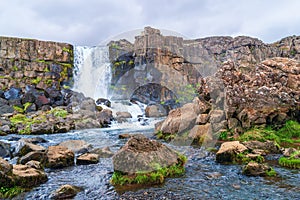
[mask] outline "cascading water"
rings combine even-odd
[[[108,47],[104,46],[89,47],[77,46],[76,45],[74,53],[74,63],[75,67],[74,74],[74,86],[73,90],[78,92],[82,92],[86,96],[91,97],[95,99],[100,98],[109,98],[109,89],[111,78],[111,68],[110,64],[109,59]]]

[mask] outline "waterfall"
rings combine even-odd
[[[82,92],[86,96],[91,97],[95,99],[102,98],[109,98],[109,90],[111,78],[111,68],[110,64],[109,57],[108,47],[104,46],[88,47],[80,46],[76,46],[74,52],[74,85],[73,90],[78,92]]]

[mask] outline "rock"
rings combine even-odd
[[[293,153],[297,151],[295,148],[285,148],[283,152],[283,155],[286,157],[290,157]]]
[[[34,137],[32,138],[23,138],[22,141],[23,141],[34,144],[45,143],[49,142],[43,138],[39,137]]]
[[[272,141],[263,142],[257,141],[250,141],[246,142],[243,142],[243,146],[244,145],[249,149],[253,151],[256,150],[264,150],[266,154],[276,154],[281,153],[280,147],[274,142]]]
[[[117,118],[132,118],[132,115],[128,112],[117,112],[116,115]]]
[[[46,149],[43,147],[39,145],[37,145],[24,141],[21,139],[18,143],[18,144],[15,150],[16,151],[16,155],[20,156],[24,156],[28,153],[34,151],[44,152]]]
[[[22,164],[26,164],[28,162],[32,160],[41,162],[42,163],[44,162],[46,155],[47,154],[43,151],[32,151],[23,156],[18,159],[18,163]]]
[[[0,157],[0,187],[11,187],[14,183],[14,182],[11,176],[12,174],[12,172],[13,166],[7,162],[7,161]]]
[[[82,140],[70,140],[62,142],[58,145],[61,146],[65,147],[72,151],[76,154],[82,154],[87,152],[92,149],[92,145]]]
[[[43,95],[41,95],[36,98],[34,104],[35,102],[35,104],[38,108],[42,108],[43,106],[51,104],[50,103],[50,99]]]
[[[165,108],[161,105],[148,105],[145,110],[145,116],[148,117],[162,117],[167,115],[167,112]]]
[[[96,105],[104,105],[108,107],[111,107],[111,103],[108,99],[102,98],[100,98],[96,100]]]
[[[61,199],[72,199],[76,196],[78,192],[82,191],[82,188],[76,186],[70,185],[63,185],[55,191],[50,195],[50,199],[58,200]]]
[[[102,127],[107,127],[110,123],[111,125],[111,122],[113,118],[112,111],[108,109],[103,109],[101,112],[96,114],[97,118],[97,119],[100,123]]]
[[[74,164],[74,158],[75,156],[73,152],[67,148],[62,146],[49,146],[47,152],[46,151],[46,156],[45,167],[50,168],[61,168],[71,166],[75,165]]]
[[[172,165],[177,164],[179,158],[177,153],[173,150],[159,142],[154,140],[151,140],[142,135],[136,135],[130,138],[124,146],[113,156],[113,160],[114,170],[117,171],[128,174],[133,174],[141,171],[145,172],[149,172],[157,170],[157,166],[164,167],[168,167]]]
[[[86,153],[82,155],[77,158],[77,160],[76,164],[78,165],[82,165],[97,164],[99,161],[99,155],[94,153]]]
[[[196,125],[204,125],[208,122],[209,118],[209,115],[207,114],[202,114],[198,115],[198,116],[196,120]]]
[[[14,111],[13,107],[9,105],[4,105],[0,106],[0,113],[4,113],[2,114],[9,113],[13,113]]]
[[[8,143],[7,143],[0,141],[0,157],[4,158],[6,157],[10,157],[11,155],[11,149],[10,151],[11,145]]]
[[[52,123],[49,121],[45,121],[40,123],[35,123],[30,126],[31,130],[31,134],[35,135],[36,134],[49,134],[54,133],[54,127],[53,123]]]
[[[127,139],[133,136],[131,135],[133,134],[124,133],[126,134],[121,134],[117,137],[120,139]]]
[[[203,144],[201,143],[211,141],[213,140],[212,135],[212,129],[211,124],[208,123],[204,125],[195,125],[190,131],[188,135],[189,138],[192,138],[193,142],[193,143],[198,144]]]
[[[42,171],[31,167],[26,165],[22,165],[16,164],[18,165],[13,165],[12,175],[16,184],[22,187],[29,188],[31,188],[39,185],[46,182],[48,179],[46,174]]]
[[[220,148],[216,154],[216,161],[220,163],[229,163],[234,162],[237,154],[242,153],[248,149],[242,144],[238,141],[233,141],[231,142],[226,142],[222,143],[222,144]]]
[[[243,174],[247,175],[248,176],[267,176],[267,171],[268,173],[271,169],[268,165],[264,164],[260,164],[255,162],[250,162],[245,166],[243,168]]]
[[[38,161],[34,160],[29,160],[31,161],[28,161],[25,165],[38,170],[43,170],[44,169],[42,163]]]
[[[102,148],[97,148],[90,151],[90,153],[92,153],[96,154],[101,158],[109,158],[113,156],[114,154],[110,149],[109,147],[106,147]]]
[[[12,100],[19,99],[21,94],[21,90],[18,88],[13,87],[8,90],[9,91],[4,92],[5,99],[10,100]]]

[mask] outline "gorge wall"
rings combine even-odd
[[[73,46],[69,44],[64,43],[41,41],[30,39],[13,38],[5,37],[0,37],[0,90],[5,91],[11,87],[20,88],[24,93],[26,86],[31,85],[40,90],[43,90],[49,87],[60,89],[62,85],[69,85],[73,75]]]

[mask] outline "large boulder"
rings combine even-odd
[[[262,164],[254,162],[249,162],[248,164],[243,167],[243,174],[247,175],[248,176],[261,176],[276,175],[274,174],[269,174],[272,169],[272,168],[265,164]]]
[[[149,172],[157,170],[157,167],[168,167],[178,163],[179,159],[178,153],[168,147],[157,141],[149,139],[142,135],[135,135],[129,139],[125,145],[113,156],[113,160],[114,170],[117,171],[128,174],[134,174],[141,171],[145,172]]]
[[[216,154],[216,161],[220,163],[230,163],[235,161],[238,154],[242,153],[247,150],[247,147],[246,147],[238,141],[233,141],[229,142],[223,142],[220,148]]]
[[[22,187],[31,188],[46,182],[48,179],[46,173],[42,171],[31,167],[27,165],[21,165],[17,164],[19,165],[13,165],[12,175],[14,180],[16,183],[18,185]]]
[[[37,151],[42,152],[47,151],[45,150],[47,149],[42,146],[30,143],[25,141],[21,139],[18,143],[17,147],[16,148],[16,155],[20,156],[24,156],[28,153],[33,151]]]
[[[35,160],[33,161],[38,161],[43,163],[45,159],[46,153],[43,151],[33,151],[31,152],[30,152],[23,156],[18,159],[18,163],[23,164],[25,164],[30,161]]]
[[[65,147],[72,151],[76,154],[82,154],[87,152],[92,149],[92,145],[90,144],[89,144],[83,140],[69,140],[62,142],[58,145],[64,147]]]
[[[278,145],[273,141],[259,142],[261,141],[249,141],[247,142],[243,142],[243,146],[244,144],[249,150],[254,151],[260,150],[264,151],[265,154],[277,154],[281,153],[280,146]]]
[[[47,150],[46,155],[45,167],[52,168],[61,168],[71,166],[75,165],[74,164],[74,156],[75,158],[74,152],[65,147],[61,146],[49,146]]]

